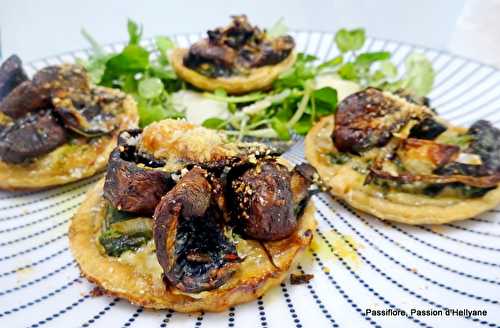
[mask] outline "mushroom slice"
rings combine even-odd
[[[105,92],[102,88],[97,87],[88,92],[74,92],[65,96],[61,92],[62,97],[54,97],[52,100],[55,110],[61,118],[65,126],[78,134],[88,137],[94,137],[111,133],[116,129],[119,124],[117,112],[125,98],[122,94]]]
[[[411,120],[415,120],[419,122],[428,117],[433,116],[432,112],[428,107],[414,104],[409,102],[403,98],[374,88],[368,88],[344,99],[340,104],[335,116],[335,127],[332,138],[336,148],[341,152],[347,152],[357,154],[375,147],[381,147],[387,144],[394,133],[398,132],[401,129]]]
[[[67,97],[73,94],[88,94],[90,91],[90,85],[87,74],[83,68],[77,65],[64,64],[59,66],[51,66],[41,69],[36,73],[31,81],[27,80],[20,84],[6,96],[0,104],[0,111],[13,118],[19,118],[34,110],[53,107],[52,100]]]
[[[0,101],[5,97],[16,87],[20,84],[28,79],[27,75],[24,70],[22,66],[22,62],[20,58],[16,55],[12,55],[4,61],[0,68]]]
[[[116,129],[115,115],[111,113],[103,111],[102,107],[90,97],[86,97],[85,101],[82,96],[77,100],[71,98],[57,98],[53,100],[55,110],[62,120],[65,126],[66,127],[76,133],[89,138],[108,134]]]
[[[235,246],[226,235],[223,225],[223,215],[212,197],[212,187],[207,177],[207,172],[199,167],[195,167],[182,177],[178,182],[161,200],[154,213],[154,238],[158,260],[164,271],[164,279],[166,283],[184,292],[195,293],[217,288],[224,284],[234,273],[237,269],[241,260],[237,254]]]
[[[14,164],[19,164],[43,154],[47,153],[65,143],[67,139],[65,130],[58,123],[49,111],[42,110],[28,115],[18,120],[4,128],[0,134],[0,159],[6,162]]]
[[[48,94],[40,91],[31,81],[28,80],[23,82],[10,92],[0,103],[0,112],[14,119],[20,118],[33,111],[43,108],[51,108],[51,102]]]
[[[308,164],[304,163],[296,166],[292,171],[290,182],[294,207],[294,212],[297,216],[301,215],[311,195],[311,187],[313,183],[317,176],[315,168]]]
[[[155,160],[137,152],[134,143],[141,130],[123,131],[119,137],[119,144],[110,155],[104,187],[104,196],[117,209],[123,211],[148,214],[152,214],[154,210],[161,198],[174,184],[170,174],[157,169],[163,165],[163,162]]]
[[[434,140],[440,135],[447,130],[446,125],[441,123],[434,118],[429,118],[425,119],[421,122],[413,127],[410,131],[409,137],[414,138],[428,140]]]
[[[370,169],[370,173],[367,177],[367,183],[373,177],[390,180],[402,183],[412,183],[421,182],[429,184],[441,184],[460,183],[468,186],[480,188],[489,188],[496,187],[500,181],[500,174],[498,174],[487,176],[482,176],[478,177],[462,175],[440,175],[434,174],[422,175],[414,174],[407,172],[396,174],[372,167]]]
[[[500,181],[500,171],[482,170],[483,165],[473,165],[458,163],[460,148],[454,145],[439,144],[433,141],[409,138],[401,139],[394,138],[382,151],[369,168],[370,173],[366,178],[365,183],[370,183],[374,178],[386,180],[404,184],[420,183],[436,185],[443,185],[456,183],[479,188],[495,188]],[[490,145],[486,144],[492,152],[489,156],[496,156]],[[491,134],[496,131],[490,131],[486,143],[490,142]],[[475,151],[470,153],[482,153],[479,146]],[[472,167],[475,171],[462,169]],[[468,150],[475,149],[472,143]]]
[[[409,138],[407,139],[403,139],[396,152],[397,155],[403,167],[410,172],[416,174],[431,174],[434,170],[454,161],[458,158],[461,149],[455,145],[442,144],[427,140]]]

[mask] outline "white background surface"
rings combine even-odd
[[[146,36],[184,32],[197,32],[226,23],[230,14],[246,13],[256,23],[263,26],[271,26],[279,17],[283,17],[292,29],[334,31],[341,27],[365,27],[370,35],[415,43],[441,49],[447,49],[486,62],[500,65],[500,37],[499,30],[500,0],[431,0],[409,1],[387,0],[292,0],[282,1],[260,0],[245,1],[213,0],[209,1],[197,0],[178,1],[92,0],[81,1],[53,0],[38,1],[32,0],[0,0],[0,22],[3,56],[18,53],[24,60],[28,60],[88,46],[79,33],[83,26],[102,43],[126,40],[125,18],[130,17],[144,24]]]

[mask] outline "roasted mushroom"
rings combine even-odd
[[[170,174],[154,169],[164,165],[162,161],[155,160],[137,152],[135,145],[138,136],[143,130],[131,130],[122,132],[119,137],[118,146],[110,155],[107,174],[104,186],[104,196],[117,210],[148,214],[152,214],[160,200],[174,184]]]
[[[89,78],[84,69],[77,65],[64,64],[59,66],[50,66],[42,69],[36,73],[31,81],[25,81],[11,91],[0,104],[0,111],[15,119],[19,118],[30,112],[45,108],[52,108],[66,128],[86,137],[94,137],[112,132],[116,127],[116,113],[113,113],[110,106],[102,106],[104,101],[108,103],[114,102],[119,103],[122,99],[115,99],[119,96],[114,96],[110,99],[110,93],[103,93],[97,88],[91,88]],[[107,108],[105,112],[102,107]]]
[[[162,196],[175,184],[173,178],[179,175],[182,170],[191,168],[195,165],[202,167],[212,173],[220,175],[226,170],[244,165],[250,161],[273,154],[271,149],[260,144],[252,143],[230,144],[227,140],[214,131],[195,126],[189,123],[170,120],[157,124],[153,124],[142,130],[127,131],[120,134],[117,147],[110,156],[106,181],[104,188],[105,196],[114,206],[123,211],[138,212],[146,214],[151,214]],[[172,133],[176,134],[176,138],[171,137]],[[183,130],[182,134],[174,132]],[[222,196],[219,201],[225,202]]]
[[[471,139],[470,143],[462,153],[458,146],[454,145],[439,144],[433,141],[409,138],[401,141],[395,153],[397,159],[405,170],[398,172],[385,170],[383,161],[376,161],[370,168],[370,173],[367,179],[369,181],[374,178],[387,180],[405,184],[418,182],[428,184],[433,192],[438,192],[448,185],[456,187],[466,186],[470,188],[478,188],[488,190],[497,186],[500,181],[500,146],[495,142],[500,136],[500,129],[495,128],[489,122],[481,120],[473,124],[465,135]],[[459,157],[475,158],[475,164],[465,163]],[[483,196],[480,192],[475,196]],[[392,156],[385,156],[386,160]]]
[[[91,87],[88,75],[83,68],[77,65],[64,64],[59,66],[49,66],[37,71],[32,80],[28,80],[18,56],[11,56],[0,68],[0,159],[11,164],[16,164],[27,162],[36,157],[48,153],[61,145],[66,141],[67,129],[88,138],[110,133],[115,130],[120,121],[119,113],[124,100],[124,95],[96,87]]]
[[[308,189],[312,181],[312,167],[301,166],[292,172],[286,167],[271,159],[261,161],[247,170],[243,174],[231,181],[231,196],[235,208],[234,215],[237,219],[237,224],[248,237],[263,241],[283,239],[288,236],[296,229],[298,217],[303,207],[304,201],[308,199]]]
[[[23,69],[21,59],[16,55],[12,55],[4,61],[4,62],[0,67],[0,101],[12,91],[16,87],[20,84],[28,79],[27,75]]]
[[[295,46],[295,42],[291,36],[282,36],[272,39],[269,38],[265,32],[254,26],[249,23],[245,15],[233,16],[233,20],[229,26],[208,31],[208,38],[200,41],[192,45],[184,59],[184,65],[208,77],[225,77],[243,73],[251,68],[255,68],[279,63],[289,56]]]
[[[334,144],[338,151],[357,154],[375,147],[380,147],[385,145],[389,141],[393,134],[398,131],[412,119],[419,122],[433,114],[429,108],[411,103],[402,98],[374,88],[367,88],[348,97],[341,102],[335,116],[335,127],[332,137]]]
[[[182,291],[191,293],[214,289],[220,286],[231,277],[238,267],[241,260],[236,251],[236,247],[225,234],[221,210],[212,198],[212,186],[206,177],[208,173],[199,167],[195,167],[186,174],[161,200],[154,213],[154,238],[156,246],[157,258],[164,271],[165,282]]]
[[[80,135],[87,137],[94,137],[111,133],[116,129],[118,122],[116,110],[115,106],[111,105],[123,102],[123,95],[111,95],[102,91],[101,89],[96,88],[87,93],[80,93],[72,92],[69,96],[62,98],[57,97],[53,99],[53,104],[56,112],[64,123],[65,127]]]
[[[497,141],[500,140],[500,129],[493,126],[490,122],[484,120],[480,120],[471,125],[465,136],[471,140],[469,144],[464,151],[465,153],[472,154],[479,156],[481,161],[480,165],[474,165],[462,163],[453,163],[437,170],[437,174],[447,175],[460,174],[478,177],[483,176],[500,175],[500,143]]]
[[[409,137],[414,138],[428,140],[433,140],[441,134],[447,130],[447,127],[443,124],[439,122],[434,118],[426,118],[421,122],[413,127],[410,131]]]
[[[244,94],[254,91],[268,89],[278,77],[295,63],[297,56],[294,50],[296,41],[290,36],[274,36],[250,24],[246,16],[232,16],[232,22],[227,26],[207,31],[208,37],[194,43],[188,48],[177,48],[172,51],[171,58],[171,64],[177,75],[185,81],[202,90],[211,91],[223,89],[230,94]]]
[[[51,111],[41,110],[17,120],[13,123],[4,128],[0,134],[0,160],[4,161],[8,163],[17,164],[28,161],[40,155],[47,153],[65,143],[67,139],[66,133],[63,127],[59,125],[55,118],[49,113]]]
[[[87,75],[82,67],[75,65],[50,66],[42,69],[35,74],[32,80],[26,80],[13,89],[0,103],[0,111],[15,119],[23,116],[32,111],[40,109],[52,108],[53,104],[53,99],[61,99],[67,97],[71,94],[86,94],[90,92],[90,84]]]

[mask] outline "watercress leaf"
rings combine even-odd
[[[275,117],[271,120],[271,126],[281,140],[289,140],[291,137],[288,128],[287,124],[284,122]]]
[[[335,37],[335,41],[337,46],[339,50],[343,53],[350,51],[354,51],[358,50],[362,47],[364,43],[366,38],[365,34],[365,30],[361,28],[350,30],[345,29],[341,29],[336,33]]]
[[[319,65],[318,65],[317,69],[320,71],[324,69],[330,68],[334,68],[343,63],[343,56],[341,55],[339,55]]]
[[[357,56],[355,60],[355,64],[358,65],[365,66],[369,66],[375,62],[380,61],[384,61],[390,59],[391,54],[389,52],[381,51],[379,52],[369,52],[363,53]]]
[[[330,87],[324,87],[314,91],[310,100],[314,101],[315,112],[314,115],[314,119],[327,115],[335,113],[337,106],[337,100],[338,98],[336,90]]]
[[[359,77],[357,72],[356,67],[353,62],[350,62],[343,64],[338,71],[338,73],[340,77],[346,80],[356,81],[357,82]]]
[[[163,106],[159,104],[151,104],[147,99],[141,98],[137,98],[138,106],[138,110],[140,121],[140,127],[144,127],[154,122],[159,121],[167,117],[166,112]]]
[[[113,55],[104,55],[97,57],[92,57],[87,61],[78,61],[78,63],[84,66],[90,77],[92,83],[98,85],[101,81],[106,68],[106,61]]]
[[[211,117],[203,121],[202,126],[211,129],[220,129],[225,126],[226,122],[225,120],[219,118],[213,117]]]
[[[306,115],[308,116],[305,115],[292,127],[295,132],[300,135],[306,135],[307,133],[311,128],[313,123],[312,124],[310,116]]]
[[[369,75],[369,85],[374,87],[378,87],[383,84],[384,84],[386,79],[386,75],[380,70],[376,70],[370,77]]]
[[[318,59],[317,57],[310,55],[299,53],[296,61],[292,67],[280,75],[280,77],[275,81],[273,85],[275,90],[279,91],[287,88],[292,89],[296,88],[303,89],[305,81],[306,81],[315,77],[318,71],[310,64]]]
[[[137,23],[130,19],[129,18],[127,22],[127,26],[129,37],[129,44],[132,45],[138,45],[141,39],[143,30],[141,25],[140,27]]]
[[[119,77],[119,85],[122,90],[127,93],[133,94],[137,92],[138,82],[135,78],[133,74],[124,74]]]
[[[87,61],[80,60],[77,62],[85,67],[91,79],[92,83],[96,84],[100,83],[106,67],[106,63],[108,59],[112,57],[112,54],[106,54],[104,50],[94,38],[84,29],[82,29],[81,33],[91,46],[93,53]]]
[[[337,91],[334,89],[330,87],[324,87],[313,91],[312,97],[315,101],[319,101],[324,103],[328,105],[333,108],[335,108],[337,104]]]
[[[140,81],[138,85],[138,92],[141,97],[148,99],[152,99],[158,97],[164,91],[164,87],[162,81],[158,78],[154,77],[152,78],[148,78]]]
[[[297,62],[300,63],[307,63],[315,61],[319,58],[316,56],[304,53],[299,53],[297,56]]]
[[[165,118],[177,119],[186,118],[184,112],[177,111],[172,109],[166,109],[165,112]]]
[[[396,65],[390,61],[388,60],[383,60],[385,61],[381,61],[380,64],[379,70],[384,74],[386,78],[391,79],[396,78],[398,74],[398,70]]]
[[[269,29],[268,31],[267,29],[267,34],[270,38],[274,38],[285,35],[288,31],[288,27],[285,25],[283,16]]]
[[[155,43],[157,48],[161,53],[165,54],[170,50],[174,49],[175,48],[175,44],[173,40],[171,38],[163,36],[159,36],[155,38]]]
[[[288,121],[293,115],[293,111],[291,107],[289,106],[280,106],[278,110],[275,115],[276,118],[282,121]]]
[[[428,94],[432,89],[433,83],[434,83],[435,73],[431,63],[424,55],[416,53],[409,55],[405,62],[405,67],[406,71],[403,80],[403,88],[408,89],[418,96],[424,96]]]
[[[175,44],[170,38],[162,36],[159,36],[155,38],[155,45],[159,52],[159,60],[160,58],[162,64],[166,65],[169,64],[169,59],[168,55],[171,50],[175,48]]]
[[[112,57],[107,61],[106,66],[106,70],[113,74],[118,75],[122,73],[134,73],[144,71],[148,67],[149,63],[149,52],[143,48],[139,46],[135,45],[130,45],[125,47],[121,53]]]
[[[165,80],[173,80],[177,79],[177,77],[174,71],[171,67],[165,66],[156,65],[152,65],[150,68],[151,75],[159,78]]]
[[[315,110],[312,106],[307,106],[304,112],[304,113],[309,115],[313,115]]]
[[[321,102],[317,103],[315,109],[315,117],[313,118],[317,119],[320,117],[333,114],[336,112],[336,108]]]

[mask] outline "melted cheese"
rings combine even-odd
[[[138,273],[145,275],[161,276],[163,271],[157,259],[156,254],[154,241],[151,239],[149,242],[135,251],[127,251],[121,254],[121,255],[118,259],[119,262],[130,264],[134,269]]]
[[[183,121],[167,119],[150,125],[144,129],[143,133],[139,142],[139,149],[153,155],[157,158],[167,159],[167,164],[174,164],[185,161],[193,161],[202,162],[220,159],[221,157],[233,156],[237,154],[237,149],[236,145],[229,143],[224,134],[216,131]]]

